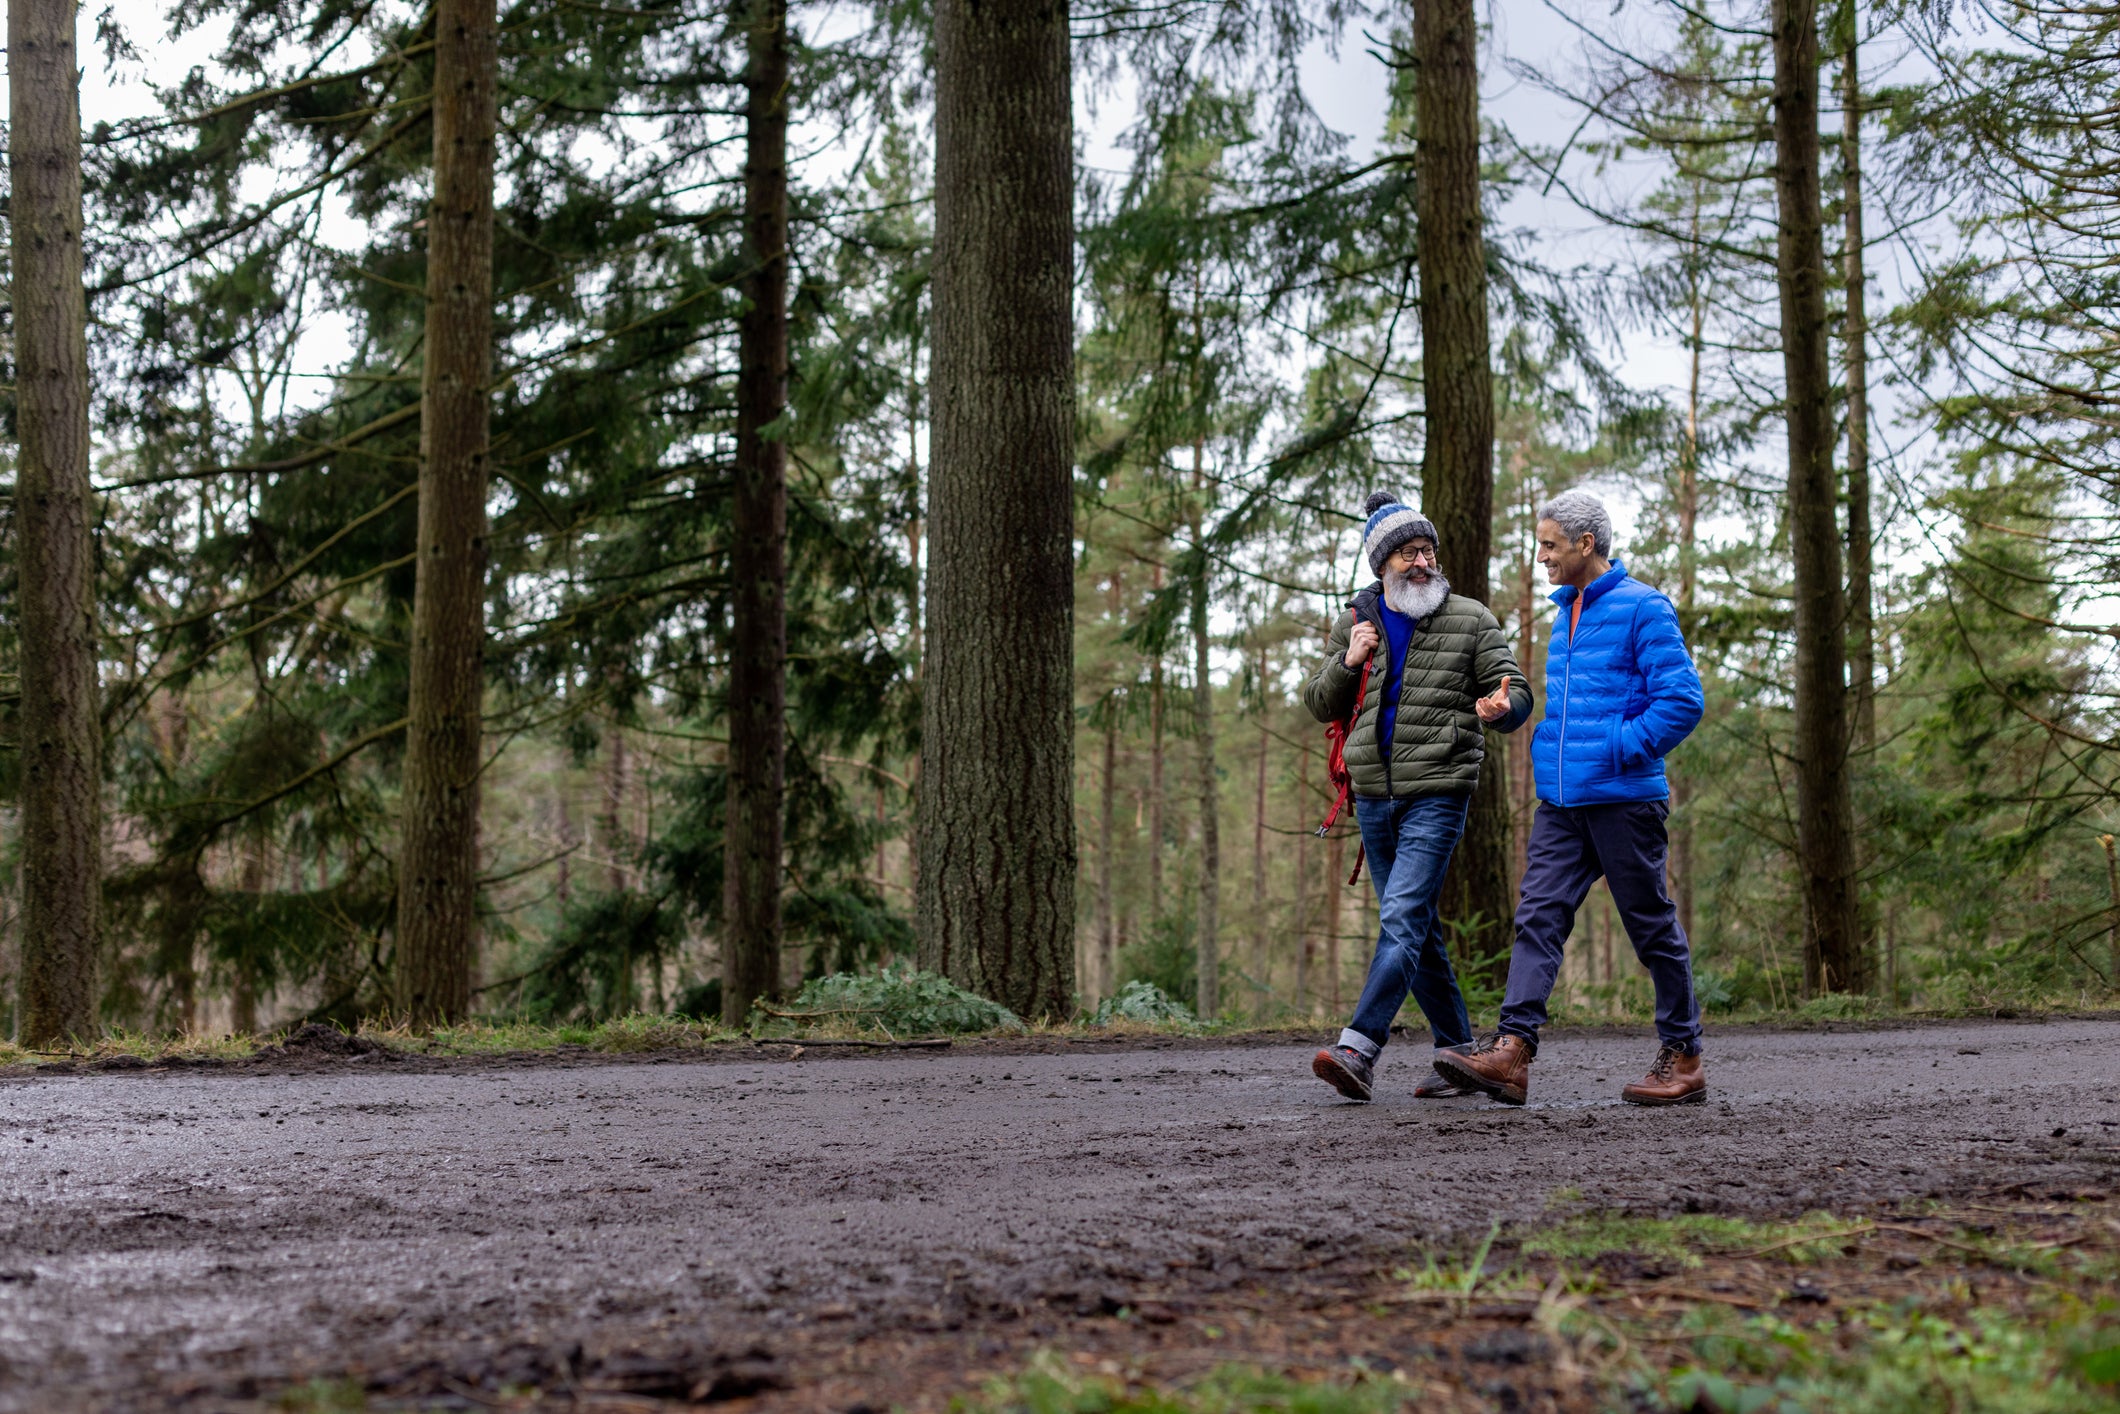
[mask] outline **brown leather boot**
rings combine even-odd
[[[1702,1058],[1697,1054],[1688,1055],[1673,1046],[1665,1045],[1660,1050],[1647,1075],[1641,1080],[1623,1087],[1622,1097],[1626,1102],[1641,1105],[1669,1105],[1706,1102],[1707,1095]]]
[[[1467,1052],[1443,1051],[1437,1053],[1433,1063],[1437,1072],[1447,1079],[1506,1104],[1521,1105],[1526,1103],[1529,1067],[1533,1058],[1529,1044],[1520,1036],[1496,1032],[1480,1038]]]

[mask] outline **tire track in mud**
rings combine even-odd
[[[1386,1261],[1412,1247],[1536,1218],[1560,1189],[1609,1208],[1775,1213],[2004,1188],[2110,1192],[2120,1134],[2120,1021],[1943,1024],[1868,1033],[1732,1032],[1710,1038],[1710,1104],[1663,1111],[1620,1106],[1616,1091],[1650,1059],[1645,1040],[1554,1033],[1533,1070],[1532,1104],[1517,1111],[1474,1100],[1413,1102],[1418,1050],[1394,1045],[1373,1106],[1346,1105],[1311,1078],[1302,1048],[1101,1049],[1095,1053],[907,1053],[879,1057],[401,1072],[366,1064],[289,1074],[186,1072],[40,1077],[0,1086],[0,1410],[94,1407],[117,1391],[229,1390],[314,1375],[394,1380],[511,1350],[607,1353],[672,1346],[748,1359],[820,1321],[847,1334],[1003,1320],[1047,1302],[1110,1304],[1147,1285],[1216,1287],[1340,1261]]]

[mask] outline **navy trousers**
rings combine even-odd
[[[1660,801],[1559,808],[1542,800],[1535,813],[1515,921],[1515,936],[1505,996],[1498,1028],[1535,1044],[1576,914],[1596,879],[1604,877],[1636,955],[1650,974],[1654,990],[1659,1040],[1692,1055],[1700,1051],[1701,1024],[1690,964],[1690,947],[1666,888],[1668,803]]]

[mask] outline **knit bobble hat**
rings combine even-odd
[[[1380,491],[1370,494],[1363,508],[1368,517],[1364,530],[1364,553],[1373,573],[1381,575],[1385,564],[1396,550],[1410,540],[1423,537],[1440,546],[1433,523],[1414,509],[1399,502],[1389,493]]]

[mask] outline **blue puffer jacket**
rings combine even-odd
[[[1572,638],[1568,621],[1577,589],[1564,585],[1550,596],[1561,608],[1546,650],[1546,714],[1537,726],[1530,746],[1539,800],[1566,807],[1668,799],[1669,791],[1661,759],[1685,739],[1703,716],[1703,688],[1688,654],[1671,600],[1627,575],[1624,565],[1617,562],[1583,591],[1584,607]]]

